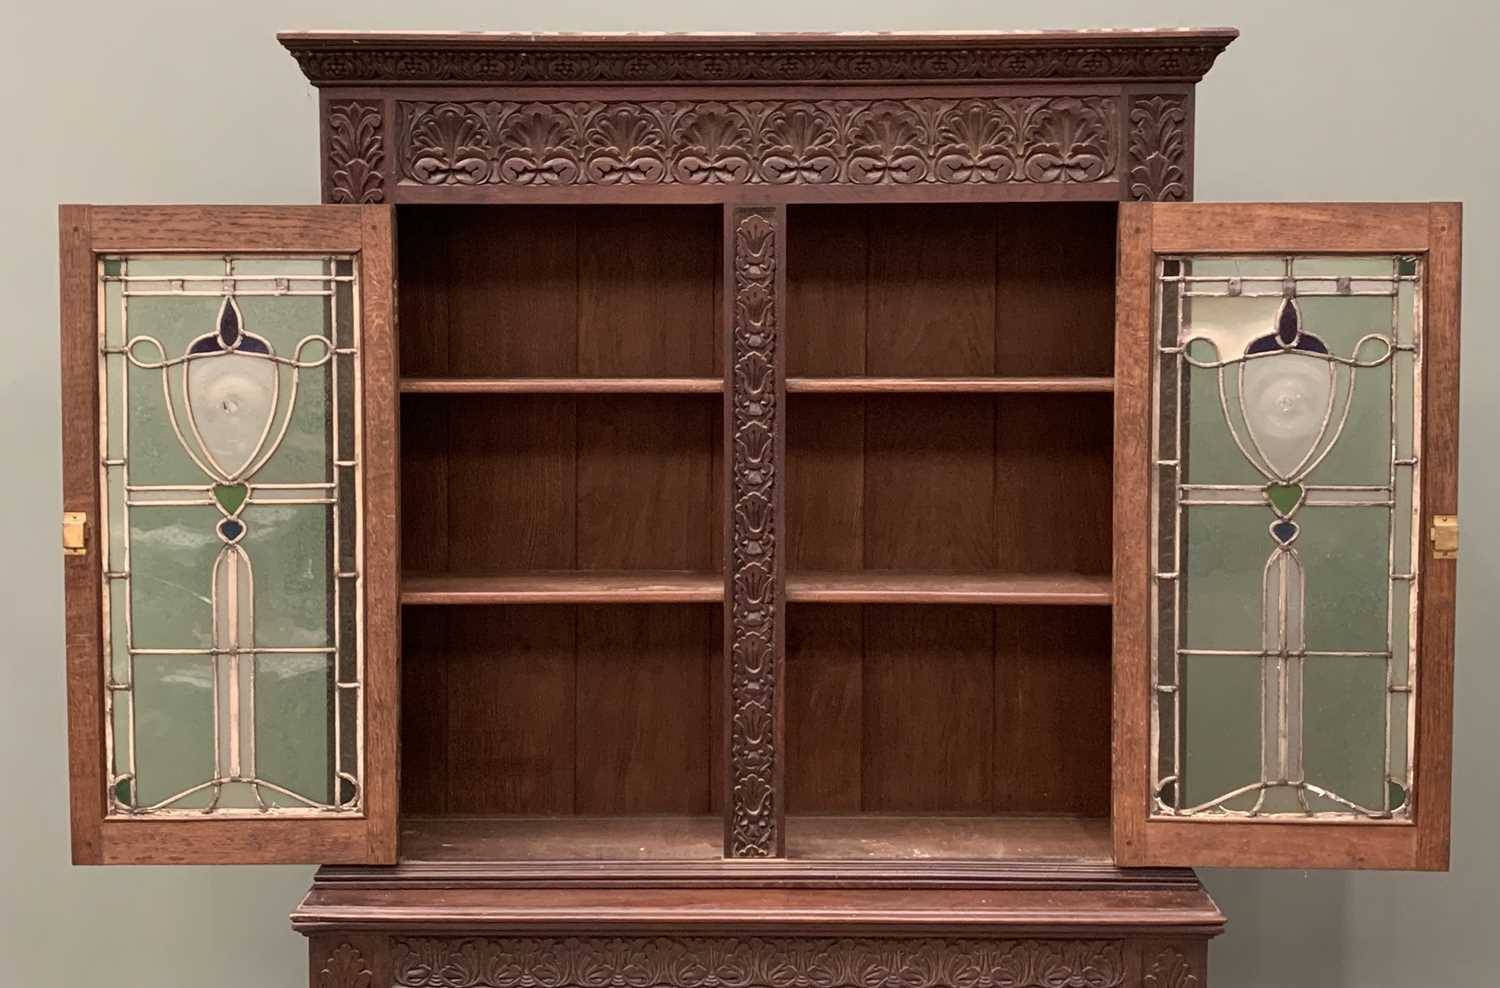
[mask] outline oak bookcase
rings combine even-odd
[[[313,986],[904,986],[1203,986],[1208,942],[1224,921],[1188,866],[1446,868],[1451,685],[1458,207],[1445,205],[1196,205],[1192,198],[1194,85],[1235,34],[1223,30],[974,35],[577,36],[290,33],[280,38],[320,92],[323,207],[63,207],[63,290],[74,855],[79,862],[322,862],[293,924],[310,937]],[[205,369],[266,356],[321,397],[329,467],[311,502],[334,505],[328,545],[304,546],[308,573],[327,567],[332,624],[326,694],[284,726],[266,640],[281,588],[256,540],[289,490],[215,456],[219,415],[246,415],[236,395],[198,405]],[[212,598],[213,778],[153,803],[153,711],[180,716],[197,694],[165,694],[149,661],[200,652],[142,647],[150,550],[148,456],[111,416],[139,425],[130,382],[161,369],[170,413],[177,366],[189,425],[172,424],[207,478],[170,496],[219,514]],[[1369,507],[1389,539],[1385,644],[1357,649],[1320,638],[1359,574],[1297,597],[1331,571],[1314,521]],[[1206,625],[1237,626],[1204,519],[1248,505],[1279,597],[1255,560],[1251,647],[1197,647]],[[171,359],[168,326],[143,345],[154,296],[214,296],[218,321]],[[327,340],[287,357],[261,295],[327,298]],[[1386,485],[1337,483],[1308,463],[1379,433],[1389,447]],[[1217,374],[1228,431],[1261,477],[1206,484],[1215,402],[1203,374]],[[1382,299],[1390,326],[1346,346],[1332,305]],[[1384,736],[1323,691],[1347,664],[1347,695],[1385,704]],[[1241,304],[1266,334],[1225,357],[1222,328]],[[1202,724],[1233,737],[1239,710],[1257,710],[1246,749],[1216,751]],[[1354,374],[1391,394],[1385,428],[1354,397]],[[307,791],[274,774],[299,756],[329,763]],[[264,415],[304,443],[302,418],[273,391]],[[1224,764],[1251,784],[1200,802]],[[259,267],[309,257],[325,266],[258,276]],[[1384,740],[1375,777],[1350,769]],[[1340,616],[1351,641],[1374,623]],[[1298,409],[1327,400],[1316,430]]]

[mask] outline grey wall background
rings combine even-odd
[[[113,203],[312,202],[318,199],[315,96],[272,36],[281,28],[561,30],[921,30],[1230,24],[1243,32],[1198,90],[1198,198],[1228,200],[1456,199],[1465,202],[1462,501],[1453,869],[1446,875],[1208,872],[1204,879],[1231,922],[1211,954],[1215,988],[1493,984],[1494,938],[1500,931],[1500,854],[1494,821],[1500,812],[1499,613],[1491,592],[1500,562],[1500,460],[1494,453],[1500,401],[1490,370],[1500,359],[1496,273],[1500,260],[1500,100],[1496,100],[1500,15],[1490,0],[1198,2],[1063,0],[1003,5],[977,0],[926,0],[918,5],[876,0],[756,0],[733,5],[678,0],[513,2],[262,0],[232,4],[146,1],[118,4],[4,1],[0,86],[8,105],[0,132],[0,334],[0,546],[0,653],[5,657],[0,685],[0,983],[20,986],[305,985],[305,949],[284,918],[311,878],[306,868],[80,869],[68,865],[59,499],[56,206],[61,200]]]

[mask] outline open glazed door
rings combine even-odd
[[[1124,865],[1445,869],[1448,864],[1456,486],[1460,211],[1457,205],[1126,204],[1121,207],[1117,306],[1113,828],[1116,859]]]
[[[64,456],[64,533],[73,858],[78,863],[389,863],[395,858],[397,586],[394,539],[396,402],[392,307],[393,239],[388,207],[63,207],[60,213]]]

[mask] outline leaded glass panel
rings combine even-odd
[[[1411,754],[1420,491],[1421,257],[1393,256],[1262,256],[1158,257],[1155,337],[1152,634],[1152,813],[1167,817],[1409,819],[1413,788]]]
[[[358,425],[360,372],[355,260],[336,256],[119,255],[99,261],[102,530],[109,815],[114,817],[358,813],[362,807],[362,742]]]

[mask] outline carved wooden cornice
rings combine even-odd
[[[706,35],[679,34],[357,33],[291,32],[278,35],[310,81],[318,86],[495,84],[832,83],[931,82],[995,83],[1021,81],[1197,82],[1238,32],[1230,28],[1195,29],[951,34],[882,33]]]

